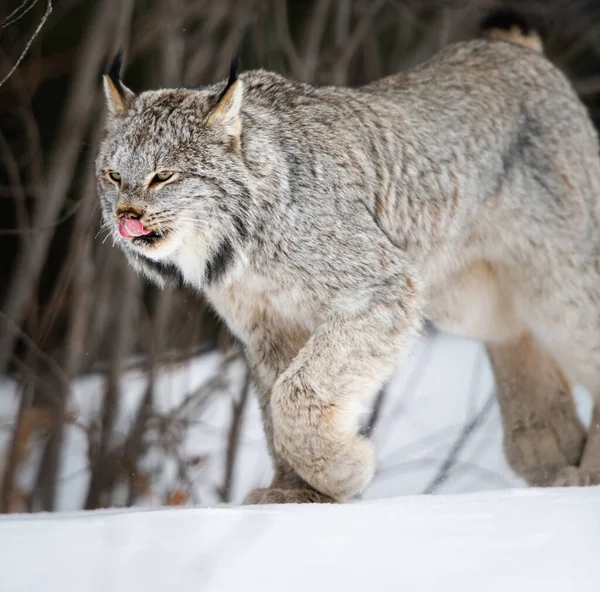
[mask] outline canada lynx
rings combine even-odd
[[[571,394],[571,381],[582,383],[600,397],[600,165],[597,136],[584,107],[567,80],[540,52],[540,38],[498,15],[486,24],[487,38],[452,45],[412,70],[357,88],[313,87],[261,70],[238,75],[234,66],[228,81],[198,90],[168,89],[134,94],[120,82],[120,59],[116,59],[104,81],[108,107],[107,132],[96,164],[104,221],[110,226],[133,266],[158,283],[183,282],[203,292],[245,347],[255,378],[275,473],[271,487],[250,493],[248,503],[344,501],[365,487],[374,475],[375,461],[371,444],[358,434],[359,415],[413,344],[425,318],[454,333],[486,342],[497,380],[507,457],[515,471],[533,485],[598,483],[600,475],[600,414],[596,412],[589,438],[577,415]]]

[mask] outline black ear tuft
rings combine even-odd
[[[124,93],[121,83],[120,77],[123,59],[123,51],[119,50],[117,54],[114,57],[109,67],[107,74],[111,81],[119,92],[122,96]]]
[[[123,117],[131,105],[136,95],[122,83],[120,77],[123,58],[123,52],[119,51],[113,59],[109,67],[107,72],[103,77],[103,86],[108,109],[113,119]]]
[[[232,60],[230,67],[229,76],[227,86],[231,86],[238,78],[240,62],[240,54],[239,49],[238,51]]]
[[[237,81],[239,73],[240,59],[240,51],[239,48],[232,60],[230,66],[229,75],[227,83],[225,87],[219,96],[217,103],[220,102],[232,85]]]

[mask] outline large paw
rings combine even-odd
[[[357,435],[360,407],[353,402],[352,395],[345,398],[340,394],[334,395],[330,393],[335,388],[326,381],[324,385],[306,370],[287,376],[287,372],[280,377],[273,388],[270,402],[273,428],[273,444],[276,454],[286,462],[302,480],[318,491],[339,501],[348,499],[361,491],[371,480],[375,471],[375,457],[372,445],[366,438]]]
[[[287,489],[266,488],[262,489],[256,489],[250,492],[244,501],[245,505],[266,504],[276,504],[295,503],[299,504],[312,503],[337,503],[333,498],[311,489]]]
[[[299,447],[296,441],[291,440],[275,439],[275,445],[278,453],[286,459],[300,477],[314,488],[326,495],[339,500],[346,500],[363,490],[372,479],[375,471],[375,457],[372,445],[367,439],[359,436],[354,436],[346,442],[333,442],[325,439],[318,441],[316,436],[306,447]]]
[[[570,487],[587,486],[600,485],[600,469],[586,469],[573,466],[568,466],[560,470],[557,475],[553,485],[557,487]]]
[[[550,423],[541,425],[522,427],[514,430],[506,436],[505,447],[508,460],[513,469],[527,481],[530,486],[548,486],[554,484],[558,474],[562,469],[579,464],[585,442],[586,434],[580,423],[563,421],[557,425]]]

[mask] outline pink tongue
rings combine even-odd
[[[125,238],[130,238],[139,236],[146,235],[153,231],[145,229],[141,222],[139,220],[131,218],[122,218],[119,222],[119,231],[121,235]]]

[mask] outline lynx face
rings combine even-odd
[[[180,267],[179,258],[188,258],[192,252],[197,269],[194,283],[203,283],[200,279],[213,256],[232,251],[235,240],[242,239],[247,230],[244,218],[248,208],[249,193],[246,189],[244,169],[237,148],[240,130],[241,81],[235,81],[221,94],[209,91],[175,90],[150,91],[137,96],[124,87],[114,72],[104,79],[109,111],[106,137],[102,143],[97,161],[97,179],[104,224],[135,265],[154,279],[162,283],[156,274],[159,270],[153,262]]]

